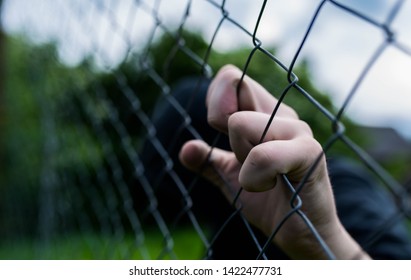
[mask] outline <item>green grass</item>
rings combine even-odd
[[[100,236],[95,234],[75,235],[57,238],[48,243],[30,240],[8,242],[4,244],[0,243],[0,259],[24,260],[45,259],[55,260],[68,259],[98,259],[157,259],[160,255],[162,259],[202,259],[205,250],[204,246],[196,233],[192,230],[180,229],[172,234],[173,241],[172,252],[164,251],[164,239],[162,234],[157,231],[146,233],[143,242],[137,243],[132,236],[128,235],[118,239],[114,236]]]

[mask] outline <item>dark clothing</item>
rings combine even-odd
[[[375,259],[411,259],[411,244],[410,229],[406,229],[405,218],[397,207],[392,199],[390,194],[376,183],[370,174],[363,168],[347,161],[336,160],[330,162],[330,176],[334,192],[338,214],[341,221],[344,226],[354,239]]]
[[[177,217],[186,216],[181,207],[187,206],[187,201],[181,189],[189,191],[193,206],[189,208],[201,224],[206,224],[217,232],[234,211],[219,191],[208,182],[187,171],[178,161],[178,151],[186,141],[201,136],[206,142],[213,144],[218,133],[207,125],[205,98],[209,82],[191,78],[181,82],[173,89],[171,98],[162,98],[154,112],[152,120],[157,130],[156,136],[167,151],[168,157],[161,153],[157,147],[149,140],[144,147],[142,157],[146,164],[147,176],[155,187],[160,201],[159,206],[162,213],[171,221]],[[335,197],[338,214],[342,223],[355,240],[375,259],[411,259],[411,238],[400,213],[388,194],[374,182],[366,170],[346,160],[335,159],[329,161],[329,171]],[[211,258],[216,259],[255,259],[259,252],[249,229],[241,216],[237,215],[226,224],[212,245]],[[270,259],[288,259],[286,255],[273,244],[265,254]],[[221,134],[219,140],[213,145],[228,150],[230,149],[228,138]],[[251,228],[260,244],[264,244],[267,238],[256,229]],[[191,217],[180,218],[179,223],[187,222]],[[170,159],[174,165],[170,169]]]

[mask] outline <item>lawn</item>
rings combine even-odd
[[[138,243],[133,236],[129,235],[121,237],[109,236],[100,236],[96,234],[79,234],[56,238],[50,242],[43,242],[28,240],[8,242],[4,244],[0,244],[0,259],[13,259],[17,260],[22,259],[49,259],[53,260],[66,259],[71,259],[75,260],[82,259],[156,259],[160,257],[162,259],[200,259],[204,256],[205,248],[195,231],[184,229],[180,229],[172,233],[172,252],[163,248],[166,248],[163,235],[157,231],[146,234],[143,241]]]

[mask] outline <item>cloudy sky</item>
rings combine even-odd
[[[179,24],[184,15],[187,3],[191,2],[191,9],[185,25],[197,30],[201,30],[209,40],[221,18],[221,11],[206,0],[153,0],[147,1],[125,0],[5,0],[2,18],[5,29],[12,33],[26,32],[36,43],[52,40],[58,42],[61,58],[68,63],[74,64],[81,60],[83,56],[98,49],[102,64],[114,65],[122,59],[130,46],[137,47],[147,40],[147,36],[155,23],[151,9],[157,9],[160,20],[169,26],[175,26]],[[385,41],[387,35],[375,25],[339,8],[328,1],[321,10],[301,54],[301,58],[306,58],[310,61],[315,82],[319,87],[332,93],[336,104],[341,104],[353,88],[358,78],[372,57]],[[393,46],[388,46],[381,54],[361,84],[348,108],[347,114],[367,125],[388,125],[393,126],[411,138],[411,55]],[[256,36],[266,45],[275,45],[278,49],[277,57],[288,66],[291,61],[321,0],[288,0],[286,1],[268,1]],[[337,1],[368,17],[379,24],[388,23],[395,35],[394,39],[411,50],[411,1],[405,1],[394,18],[389,21],[389,16],[399,1],[389,0],[341,0]],[[238,22],[248,30],[253,32],[263,1],[239,0],[225,0],[225,8],[229,13],[229,17]],[[251,46],[250,38],[229,22],[225,21],[215,41],[215,47],[224,50],[242,45]],[[214,0],[217,4],[223,1]]]

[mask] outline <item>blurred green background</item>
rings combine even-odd
[[[113,119],[127,130],[127,141],[138,151],[147,132],[142,123],[132,114],[134,105],[149,115],[162,91],[152,74],[158,74],[167,85],[172,85],[181,78],[191,75],[205,75],[210,68],[214,72],[227,63],[243,68],[253,48],[241,48],[223,52],[210,49],[200,32],[177,30],[161,35],[144,48],[132,53],[118,65],[109,70],[100,68],[92,57],[87,57],[80,63],[73,66],[62,63],[59,57],[56,43],[37,44],[22,34],[6,34],[0,30],[0,254],[0,259],[94,259],[155,258],[160,255],[166,258],[197,259],[204,255],[205,247],[197,233],[192,227],[178,227],[173,230],[173,252],[165,251],[164,242],[169,242],[160,228],[142,224],[146,234],[141,234],[131,225],[124,222],[128,213],[119,210],[119,205],[112,205],[119,217],[112,217],[110,202],[105,202],[104,188],[98,187],[101,182],[106,180],[107,184],[118,186],[115,175],[109,172],[111,162],[107,158],[107,149],[95,127],[105,127],[105,137],[109,140],[110,152],[116,155],[117,166],[121,167],[122,177],[127,178],[134,172],[132,164],[126,158],[123,140],[116,135]],[[247,74],[257,80],[278,98],[289,83],[286,71],[270,60],[262,52],[256,51],[247,69]],[[310,124],[318,141],[324,145],[333,134],[333,123],[299,92],[292,88],[283,102],[293,106],[303,120]],[[328,94],[316,88],[311,82],[309,61],[302,61],[294,70],[299,80],[298,84],[325,108],[335,115],[336,111]],[[406,168],[410,163],[410,159],[405,153],[377,158],[381,165],[400,182],[405,182],[408,176]],[[362,147],[373,147],[375,139],[353,120],[344,117],[345,134]],[[339,142],[328,152],[328,156],[341,155],[356,158],[350,149]],[[104,225],[106,220],[118,221],[123,227],[107,230]],[[193,59],[190,53],[205,60],[209,68]],[[125,178],[120,183],[127,189],[133,188]],[[138,104],[130,104],[130,98],[125,91],[132,95],[132,100],[138,100]],[[266,49],[275,55],[275,45]],[[117,204],[121,204],[121,194],[117,194]]]

